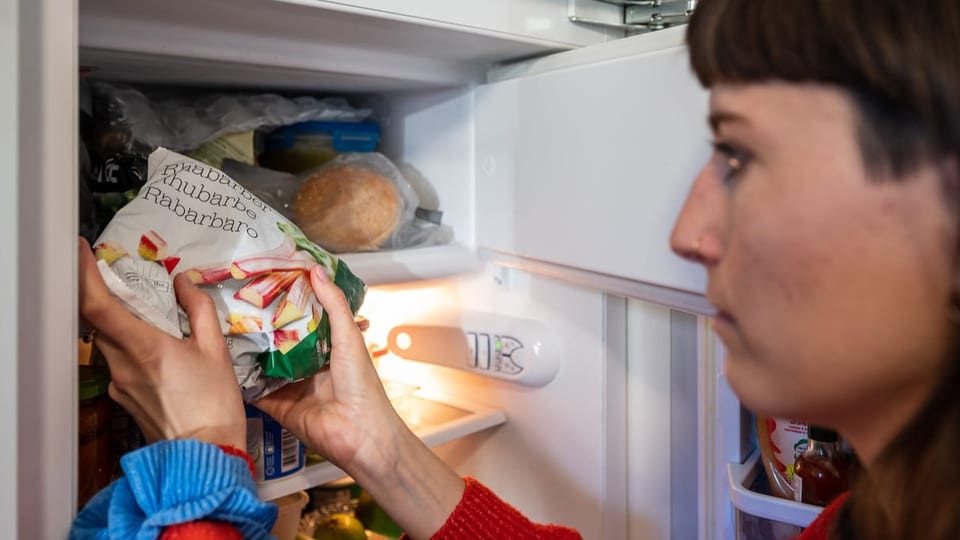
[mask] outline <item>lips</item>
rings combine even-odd
[[[736,321],[733,316],[728,311],[719,310],[714,314],[714,319],[724,323],[734,325]]]

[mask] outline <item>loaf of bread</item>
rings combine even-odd
[[[297,224],[310,240],[330,251],[337,252],[366,251],[376,249],[391,236],[400,224],[403,210],[403,202],[394,184],[386,177],[366,168],[349,165],[337,165],[324,168],[305,179],[294,200],[294,210]]]

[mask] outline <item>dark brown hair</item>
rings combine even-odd
[[[859,142],[865,164],[877,179],[901,179],[918,166],[933,163],[943,167],[945,193],[952,208],[960,208],[956,174],[960,153],[960,0],[930,0],[915,2],[896,0],[701,0],[688,28],[687,37],[693,70],[705,88],[721,82],[746,83],[773,81],[827,84],[843,89],[851,96],[859,117]],[[834,525],[832,537],[847,540],[919,539],[930,540],[960,540],[960,347],[944,363],[939,385],[926,405],[858,479],[851,496]],[[960,344],[960,303],[954,298],[944,300],[944,316],[952,316],[958,328],[956,342]]]

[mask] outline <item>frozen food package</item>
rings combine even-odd
[[[419,202],[416,193],[394,164],[381,153],[343,153],[323,166],[302,175],[303,180],[296,195],[293,206],[296,222],[310,239],[335,252],[369,251],[405,247],[398,244],[398,233],[412,221]]]
[[[330,324],[310,285],[308,272],[319,264],[335,284],[343,290],[352,311],[357,313],[367,289],[343,262],[307,239],[295,225],[218,169],[161,147],[148,156],[147,180],[134,199],[114,216],[94,245],[99,269],[112,293],[134,313],[177,338],[190,333],[189,322],[174,296],[173,277],[183,272],[213,299],[245,401],[255,400],[288,383],[316,373],[330,358]]]

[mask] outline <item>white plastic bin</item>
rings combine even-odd
[[[728,471],[731,499],[735,512],[736,540],[790,540],[794,538],[815,519],[822,509],[816,506],[785,500],[769,494],[758,451],[754,453],[744,464],[729,464]]]

